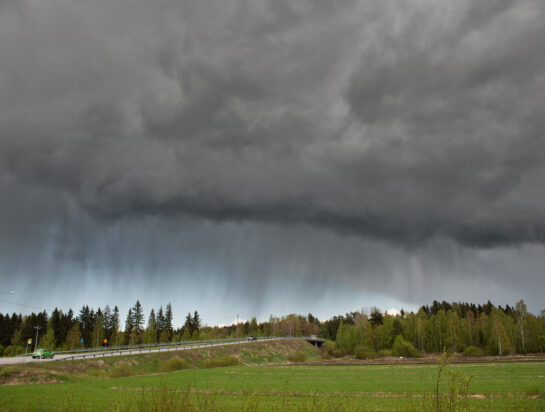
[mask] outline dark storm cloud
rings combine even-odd
[[[43,186],[66,193],[85,208],[99,215],[116,217],[135,214],[192,214],[218,220],[243,219],[307,223],[400,242],[416,242],[443,235],[472,246],[544,240],[543,191],[545,53],[540,45],[545,35],[545,8],[540,1],[431,2],[348,2],[333,7],[329,2],[235,1],[209,3],[160,1],[152,7],[140,1],[128,7],[101,2],[89,4],[58,0],[47,3],[28,1],[3,3],[0,26],[2,58],[0,65],[2,170],[23,184]]]

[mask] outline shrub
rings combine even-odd
[[[335,342],[328,340],[323,344],[323,348],[328,354],[332,355],[333,351],[334,353],[335,347],[336,347]]]
[[[409,342],[405,341],[401,335],[397,335],[394,342],[393,347],[393,352],[396,356],[411,357],[418,357],[419,353],[417,349]]]
[[[18,346],[12,345],[5,348],[4,352],[4,356],[9,357],[10,357],[22,354],[25,352],[24,348]]]
[[[239,360],[236,358],[232,356],[227,355],[221,357],[208,359],[204,361],[202,366],[205,368],[210,368],[221,367],[234,366],[239,364]]]
[[[392,351],[387,349],[382,349],[378,351],[377,356],[378,357],[387,357],[392,356]]]
[[[106,372],[104,370],[100,369],[93,368],[89,368],[87,372],[87,375],[95,377],[104,377],[106,376]]]
[[[189,368],[190,367],[189,363],[185,360],[177,356],[174,357],[165,362],[161,363],[160,368],[162,371],[169,372],[185,369]]]
[[[297,351],[295,354],[291,354],[287,357],[289,361],[294,362],[304,362],[306,359],[306,355],[305,353],[301,351]]]
[[[354,350],[354,354],[357,359],[373,359],[377,357],[375,350],[367,346],[361,345],[357,345]]]
[[[126,377],[134,375],[135,373],[133,366],[130,363],[122,361],[123,362],[118,362],[115,369],[111,372],[110,376],[113,377]]]
[[[335,357],[341,357],[345,355],[345,352],[339,348],[338,347],[335,342],[331,341],[326,341],[323,346],[328,355]]]
[[[484,356],[484,351],[480,348],[478,348],[473,346],[469,346],[465,348],[463,352],[463,356],[472,357],[479,357]]]

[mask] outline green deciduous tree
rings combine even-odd
[[[42,336],[40,343],[40,347],[53,351],[55,348],[56,343],[55,342],[55,337],[54,332],[52,328],[49,328],[46,333]]]
[[[525,300],[521,300],[515,304],[515,315],[521,339],[521,352],[524,353],[526,352],[525,335],[525,327],[526,319],[528,315],[527,307],[524,301]]]
[[[150,316],[149,314],[146,330],[144,334],[144,337],[143,342],[146,343],[153,343],[157,342],[157,327],[155,314],[154,309],[151,309]]]
[[[66,340],[65,343],[65,347],[70,350],[82,347],[82,345],[80,341],[81,337],[80,326],[76,323],[72,327],[67,334]]]

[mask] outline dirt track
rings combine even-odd
[[[286,366],[294,365],[313,366],[346,366],[369,365],[407,365],[430,364],[436,364],[441,356],[438,355],[429,355],[422,358],[401,358],[391,357],[369,360],[347,359],[336,359],[310,362],[292,363]],[[449,359],[449,363],[453,364],[476,363],[500,363],[523,362],[545,362],[545,354],[534,354],[530,355],[497,356],[475,357],[454,357]]]

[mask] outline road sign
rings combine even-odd
[[[84,341],[83,337],[82,339],[81,337],[80,342],[83,343]]]
[[[32,343],[32,339],[30,337],[27,341],[27,343],[28,345]]]
[[[103,342],[104,342],[105,345],[107,343],[107,339],[105,338]]]

